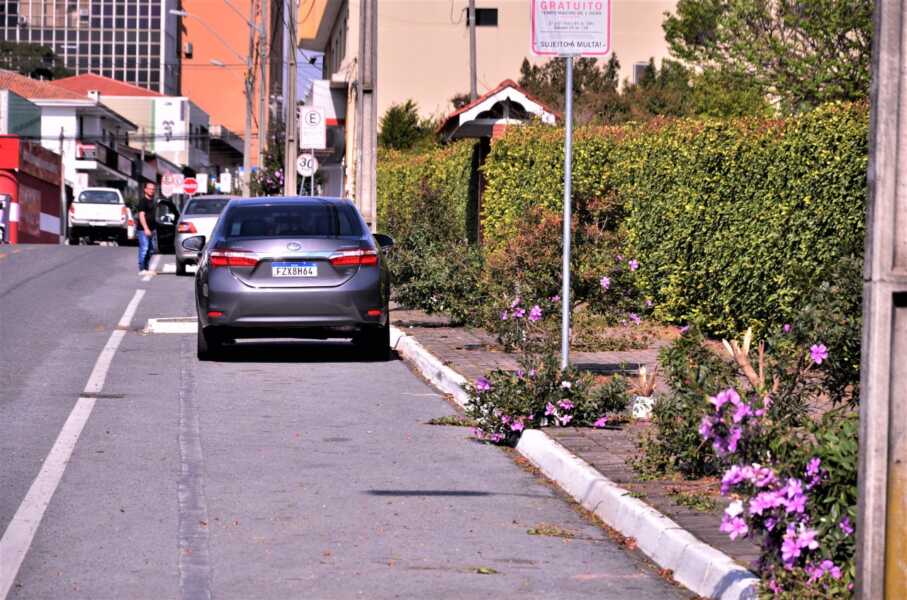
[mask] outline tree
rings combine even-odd
[[[667,14],[663,26],[671,52],[675,57],[702,68],[709,68],[750,78],[763,93],[777,99],[783,111],[792,112],[810,108],[827,101],[865,99],[869,92],[872,31],[872,0],[679,0],[675,14]]]
[[[402,104],[395,104],[390,107],[380,121],[380,132],[378,136],[378,143],[385,148],[400,150],[408,150],[429,145],[434,145],[434,125],[430,119],[420,120],[417,105],[411,98]]]
[[[0,43],[0,64],[4,68],[35,79],[51,80],[68,76],[73,74],[66,69],[62,61],[55,53],[51,47],[36,44],[18,43],[5,41]]]
[[[562,59],[553,59],[541,65],[532,65],[525,57],[520,69],[519,85],[546,103],[557,109],[564,109],[564,94],[566,82],[566,62]],[[599,68],[597,58],[583,57],[574,60],[573,81],[573,96],[574,103],[589,94],[598,94],[616,91],[618,84],[619,63],[616,55],[612,54],[605,69]]]

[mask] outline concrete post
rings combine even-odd
[[[355,201],[373,232],[377,226],[376,186],[377,119],[377,0],[360,0],[360,21],[358,90],[357,99],[359,105],[356,136],[359,148],[355,185]]]
[[[863,600],[893,600],[907,597],[907,194],[903,178],[907,170],[907,22],[901,0],[876,0],[869,167],[868,172],[869,198],[868,203],[863,306],[864,316],[861,370],[861,413],[857,558],[857,594]]]

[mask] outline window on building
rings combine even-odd
[[[642,80],[645,75],[646,70],[649,64],[648,62],[636,62],[633,66],[632,76],[632,80],[634,84],[639,84]]]
[[[498,27],[498,9],[494,8],[475,8],[476,20],[476,27]],[[469,12],[467,9],[467,18],[465,19],[467,27],[469,26]]]

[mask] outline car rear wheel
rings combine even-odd
[[[205,361],[214,359],[222,352],[223,346],[225,340],[219,333],[212,329],[199,326],[197,333],[197,356],[199,360]]]
[[[176,258],[176,276],[187,276],[187,270],[186,263]]]
[[[371,327],[361,332],[353,341],[368,359],[376,361],[387,361],[390,357],[390,326],[380,326],[378,327]]]

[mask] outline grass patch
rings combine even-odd
[[[541,523],[527,530],[528,535],[535,535],[553,537],[559,537],[569,539],[575,538],[575,533],[552,524]]]
[[[471,427],[476,427],[477,423],[472,419],[463,415],[448,415],[443,417],[433,418],[426,423],[430,425],[448,426]]]
[[[684,492],[676,488],[671,488],[668,493],[671,498],[677,505],[702,512],[713,512],[719,508],[719,504],[715,499],[704,493],[700,493]]]

